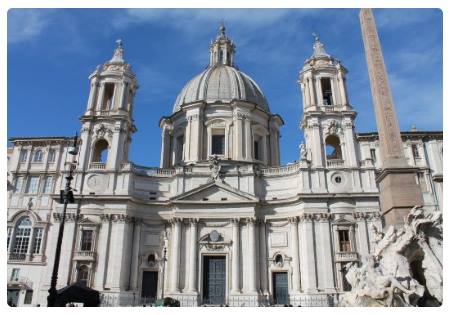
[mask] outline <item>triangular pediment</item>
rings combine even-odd
[[[225,183],[217,181],[215,181],[200,186],[196,188],[177,196],[172,199],[172,203],[255,203],[259,201],[257,197],[247,193],[239,190]]]

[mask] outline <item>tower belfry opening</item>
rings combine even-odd
[[[323,98],[323,105],[334,105],[333,102],[331,85],[331,81],[330,78],[321,78],[320,83],[321,81],[321,86]]]

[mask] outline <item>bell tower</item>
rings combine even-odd
[[[81,144],[79,162],[79,168],[83,170],[108,169],[112,170],[120,168],[120,164],[128,161],[128,154],[132,134],[136,131],[132,117],[135,93],[138,87],[135,76],[130,66],[124,59],[124,50],[122,40],[116,40],[117,46],[111,59],[102,65],[97,66],[96,70],[90,75],[90,91],[86,111],[80,119],[82,123],[80,138]]]
[[[357,160],[355,147],[356,143],[354,132],[354,120],[357,114],[349,104],[346,86],[346,78],[347,70],[339,61],[328,54],[318,36],[314,34],[313,55],[305,61],[299,76],[299,81],[303,102],[303,116],[300,127],[304,130],[306,145],[306,157],[313,167],[352,167],[357,166]]]

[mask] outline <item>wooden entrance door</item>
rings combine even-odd
[[[144,271],[143,274],[142,280],[142,284],[141,297],[144,298],[149,299],[149,301],[155,300],[157,296],[158,273],[159,272],[153,271]]]
[[[273,273],[273,294],[274,304],[281,304],[283,305],[288,304],[288,298],[289,300],[288,291],[288,283],[287,272],[275,272],[277,273]]]
[[[224,256],[205,256],[203,266],[203,304],[209,304],[218,305],[225,304],[225,295],[226,273],[226,261]]]

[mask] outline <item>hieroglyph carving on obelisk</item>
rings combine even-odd
[[[403,147],[398,122],[396,117],[394,105],[389,85],[387,73],[374,19],[371,9],[361,9],[360,18],[368,68],[374,105],[380,141],[380,145],[383,168],[396,167],[401,167],[407,165],[403,150]]]
[[[386,225],[401,225],[404,217],[413,206],[423,204],[423,198],[422,193],[416,181],[416,169],[408,165],[404,154],[401,136],[390,89],[386,70],[373,14],[371,9],[361,9],[360,15],[360,19],[369,74],[376,118],[379,137],[381,159],[381,172],[378,173],[376,180],[379,186],[380,192],[380,206]]]

